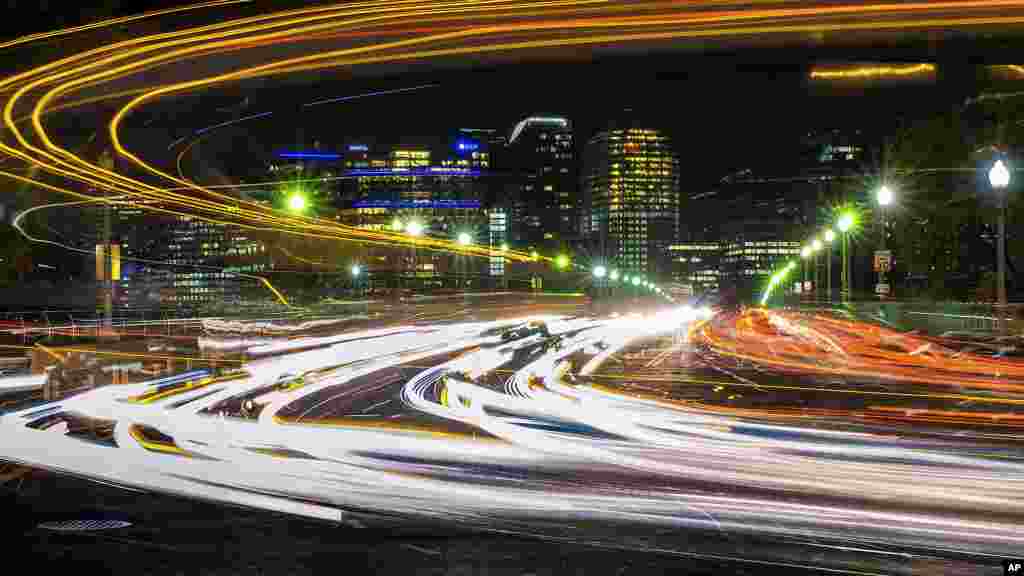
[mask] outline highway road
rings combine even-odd
[[[871,325],[840,324],[849,341],[836,338],[836,319],[782,312],[716,313],[682,307],[624,316],[561,315],[379,327],[340,334],[249,342],[251,361],[236,371],[163,385],[145,383],[95,389],[49,405],[3,414],[0,459],[134,489],[245,506],[350,525],[364,511],[392,514],[411,522],[444,522],[464,528],[587,541],[733,560],[872,573],[935,562],[947,569],[990,569],[1024,545],[1016,527],[1024,512],[1024,457],[1017,432],[1016,360],[960,353],[932,358],[932,369],[967,380],[954,390],[925,378],[909,383],[905,372],[862,375],[869,358],[889,358],[864,348],[866,339],[907,355],[920,349],[913,335],[881,334]],[[737,556],[705,539],[757,538],[775,543]],[[779,360],[786,346],[800,348],[802,361],[817,360],[800,374]],[[999,405],[1002,417],[977,425]]]

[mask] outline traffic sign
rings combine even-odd
[[[890,250],[876,250],[874,256],[874,272],[889,272],[891,269],[892,254]]]

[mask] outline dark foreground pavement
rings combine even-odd
[[[6,565],[42,568],[53,574],[329,574],[536,575],[742,574],[747,575],[776,573],[779,567],[736,562],[695,559],[655,552],[622,550],[500,534],[462,531],[455,526],[406,522],[402,519],[356,513],[364,528],[313,521],[283,515],[116,488],[37,471],[1,486]],[[130,521],[132,526],[102,531],[63,533],[37,527],[42,522],[75,519],[102,519]],[[817,573],[791,567],[782,569],[789,574]]]

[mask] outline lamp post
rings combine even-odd
[[[998,197],[999,203],[998,211],[997,238],[997,297],[999,308],[996,313],[1000,327],[1004,325],[1003,320],[1005,308],[1007,304],[1006,281],[1006,234],[1005,229],[1007,204],[1006,189],[1010,183],[1011,173],[1001,159],[997,159],[990,169],[988,174],[989,182]]]
[[[887,207],[893,202],[893,192],[887,185],[882,185],[877,192],[876,199],[878,204],[881,223],[881,228],[880,251],[884,252],[886,250],[887,230]],[[887,284],[888,260],[885,268],[880,267],[878,281],[879,285],[883,285]],[[881,298],[885,297],[885,293],[879,292]]]
[[[841,297],[843,302],[849,301],[850,292],[850,269],[848,255],[849,233],[854,224],[854,219],[851,213],[848,212],[841,215],[837,222],[837,226],[842,234],[841,254],[842,260],[842,280]]]
[[[802,261],[803,279],[803,283],[801,287],[800,293],[803,294],[805,290],[808,279],[808,260],[813,253],[811,246],[807,245],[802,248],[800,253]]]
[[[424,232],[424,228],[422,224],[415,220],[411,220],[404,224],[405,233],[413,237],[418,237],[422,236]],[[412,266],[413,270],[411,284],[415,291],[415,282],[418,275],[418,245],[414,242],[412,245]],[[400,284],[399,289],[399,293],[402,288]]]
[[[350,270],[352,276],[353,282],[353,289],[354,295],[359,293],[358,286],[359,277],[361,274],[361,267],[357,264],[353,264]]]
[[[814,284],[813,288],[816,302],[819,298],[820,292],[820,272],[818,264],[819,256],[818,256],[823,247],[822,240],[816,237],[813,240],[811,244],[811,251],[814,257]]]
[[[832,274],[831,270],[832,262],[832,244],[835,238],[835,232],[830,228],[824,232],[824,239],[828,246],[826,273],[827,279],[827,293],[828,301],[831,303],[833,295],[832,288]]]

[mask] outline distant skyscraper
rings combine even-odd
[[[554,116],[530,116],[517,123],[508,139],[505,156],[500,164],[510,172],[510,180],[506,189],[509,193],[501,202],[507,209],[509,221],[509,237],[513,245],[520,249],[534,248],[549,251],[579,238],[579,229],[581,201],[578,191],[577,168],[572,126],[567,118]]]
[[[679,161],[666,134],[654,129],[618,125],[598,133],[587,144],[584,154],[583,180],[585,204],[583,220],[597,252],[613,266],[625,273],[642,273],[652,277],[667,276],[670,270],[668,247],[675,242],[678,235],[679,179]]]

